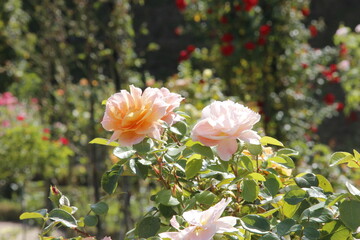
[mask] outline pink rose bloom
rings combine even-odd
[[[160,135],[162,130],[161,123],[164,121],[170,125],[181,119],[178,115],[173,112],[174,109],[179,106],[183,98],[179,95],[174,93],[170,93],[168,89],[164,88],[160,89],[150,88],[146,88],[143,93],[142,90],[131,85],[130,88],[130,92],[123,90],[111,96],[107,101],[105,114],[101,123],[105,130],[114,131],[114,132],[109,141],[113,141],[118,140],[119,144],[123,146],[131,146],[140,142],[147,136],[157,139],[160,139]]]
[[[188,222],[189,226],[182,230],[180,230],[180,226],[174,215],[170,221],[170,222],[173,227],[180,232],[165,232],[158,234],[162,238],[169,238],[173,240],[211,240],[216,233],[233,232],[238,230],[233,227],[236,223],[237,219],[236,217],[228,216],[220,218],[227,205],[230,203],[231,199],[222,199],[220,202],[206,210],[207,211],[191,210],[183,213],[183,218]]]
[[[238,147],[237,139],[253,144],[259,144],[260,136],[255,131],[251,130],[256,123],[260,120],[260,115],[248,108],[240,104],[229,101],[216,101],[203,109],[201,119],[194,127],[192,131],[192,138],[194,141],[198,141],[207,146],[216,146],[217,152],[220,158],[225,161],[229,160],[233,154],[237,151]]]

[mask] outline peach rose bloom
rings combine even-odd
[[[159,139],[162,131],[161,123],[165,122],[170,125],[171,125],[182,118],[172,111],[181,104],[179,103],[184,99],[178,94],[172,93],[166,88],[159,89],[153,88],[146,88],[143,93],[142,90],[131,85],[130,88],[130,92],[123,90],[113,95],[107,100],[105,113],[101,123],[104,129],[114,132],[109,141],[113,141],[117,140],[121,146],[131,146],[140,142],[147,136],[157,139]]]
[[[255,131],[251,130],[256,123],[260,120],[260,115],[248,108],[242,105],[229,100],[221,102],[217,100],[203,109],[201,119],[194,127],[192,131],[192,138],[194,141],[198,141],[207,146],[216,146],[217,152],[220,158],[225,161],[228,161],[238,148],[237,139],[253,144],[260,144],[259,140],[260,136]]]

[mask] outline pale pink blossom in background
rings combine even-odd
[[[358,33],[360,33],[360,24],[358,24],[355,28],[355,32]]]
[[[5,106],[12,105],[18,103],[18,99],[9,92],[4,92],[6,93],[0,94],[0,106],[3,105],[7,105]]]
[[[109,131],[114,131],[113,135],[111,136],[110,141],[118,140],[119,144],[123,146],[131,146],[140,142],[147,136],[157,139],[160,139],[160,135],[162,130],[162,122],[164,121],[170,125],[181,119],[181,118],[172,111],[181,104],[179,103],[184,99],[178,94],[172,93],[166,88],[159,89],[147,87],[142,93],[142,90],[131,85],[130,88],[130,92],[123,90],[113,95],[107,100],[105,113],[101,123],[104,128]]]
[[[337,30],[335,34],[339,36],[345,35],[349,33],[349,29],[346,27],[342,27],[338,29]]]
[[[2,120],[1,126],[5,128],[6,127],[10,127],[10,125],[11,125],[9,120],[4,120],[3,122]]]
[[[189,226],[181,230],[180,229],[180,225],[176,219],[174,215],[170,221],[170,222],[173,227],[179,231],[177,232],[166,232],[158,234],[162,238],[169,238],[173,240],[211,240],[216,233],[232,232],[239,231],[234,227],[238,218],[230,216],[221,217],[222,214],[226,207],[231,201],[231,199],[222,199],[221,201],[207,210],[203,211],[195,210],[191,210],[183,213],[183,218],[188,222]]]
[[[339,67],[337,68],[343,71],[348,71],[350,68],[350,62],[347,60],[341,60],[343,61],[339,62],[337,67]]]
[[[235,152],[237,151],[238,147],[237,139],[253,144],[259,144],[260,137],[257,132],[251,130],[256,123],[260,120],[260,115],[248,108],[240,104],[229,101],[216,101],[203,109],[201,119],[193,128],[191,136],[194,141],[198,141],[207,146],[216,146],[217,152],[219,156],[222,160],[228,161]]]

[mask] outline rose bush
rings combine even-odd
[[[55,239],[46,236],[54,227],[65,226],[73,230],[78,237],[72,239],[89,239],[94,238],[87,228],[95,225],[110,210],[107,203],[116,194],[117,184],[123,174],[135,176],[157,182],[161,185],[156,188],[151,196],[148,210],[136,223],[134,229],[128,232],[125,239],[200,239],[204,240],[217,239],[242,239],[246,240],[285,239],[351,239],[358,236],[360,223],[359,215],[360,191],[350,183],[346,182],[347,192],[335,193],[331,184],[323,175],[306,172],[293,175],[295,164],[292,158],[298,155],[297,151],[284,147],[282,143],[275,139],[267,136],[260,137],[252,127],[259,119],[258,115],[245,107],[231,101],[215,102],[204,109],[203,117],[193,129],[194,133],[202,121],[211,134],[205,131],[199,131],[211,140],[230,141],[238,143],[235,151],[228,152],[230,159],[223,160],[214,154],[216,144],[206,146],[189,137],[190,129],[186,122],[187,114],[174,112],[174,108],[165,103],[163,94],[150,94],[159,90],[147,89],[143,94],[132,86],[132,93],[122,91],[127,98],[121,96],[111,97],[106,109],[105,116],[109,114],[112,106],[123,106],[122,110],[135,109],[145,109],[150,115],[155,111],[158,122],[166,113],[166,109],[171,109],[168,113],[180,114],[185,118],[171,125],[163,124],[158,139],[147,132],[142,141],[131,146],[120,145],[105,139],[97,138],[90,142],[110,146],[116,146],[113,153],[119,160],[102,177],[101,184],[105,195],[100,201],[90,205],[88,214],[82,217],[76,216],[76,208],[70,204],[70,200],[55,187],[51,187],[50,198],[56,207],[51,210],[43,209],[33,212],[26,212],[21,215],[21,219],[37,218],[43,221],[44,226],[40,235],[41,239]],[[340,152],[331,155],[329,166],[344,164],[352,168],[360,168],[360,155],[355,149],[353,154]],[[244,144],[235,140],[245,131],[251,131],[252,144]],[[123,112],[112,109],[111,117],[124,117]],[[152,101],[139,101],[146,96],[151,96]],[[173,96],[178,102],[181,98],[166,91],[168,96]],[[143,106],[138,108],[130,108],[130,106]],[[138,117],[141,123],[144,118]],[[114,127],[123,122],[117,122]]]

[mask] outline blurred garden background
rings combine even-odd
[[[52,206],[48,198],[50,185],[55,185],[72,198],[74,205],[81,206],[78,211],[84,214],[88,211],[86,202],[96,202],[103,196],[99,185],[101,176],[117,159],[112,156],[110,148],[88,143],[96,137],[109,138],[110,134],[100,126],[105,107],[101,102],[120,89],[128,89],[130,83],[142,88],[164,86],[186,98],[181,110],[191,115],[194,121],[199,118],[201,109],[213,100],[232,99],[248,106],[263,116],[257,127],[262,135],[272,136],[300,152],[302,157],[295,160],[300,170],[324,174],[335,186],[350,178],[356,186],[360,185],[360,173],[343,167],[328,169],[328,159],[333,151],[360,150],[360,2],[355,0],[338,1],[334,0],[150,0],[1,0],[0,6],[0,221],[18,221],[20,213]],[[110,235],[115,239],[123,239],[124,234],[132,228],[134,223],[146,210],[152,190],[157,187],[153,182],[143,181],[129,171],[121,177],[119,193],[109,200],[110,210],[91,231],[95,234]]]

